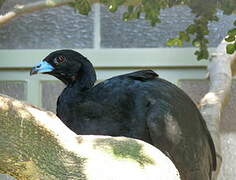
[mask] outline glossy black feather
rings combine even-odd
[[[150,143],[157,147],[170,157],[180,171],[182,180],[210,180],[212,171],[216,168],[216,156],[213,142],[204,120],[196,106],[192,101],[181,89],[167,81],[159,78],[157,74],[150,70],[145,70],[114,77],[93,86],[96,77],[92,66],[85,57],[75,52],[68,50],[56,51],[44,59],[53,65],[52,60],[55,56],[64,55],[68,60],[67,65],[63,64],[64,68],[57,68],[65,75],[60,75],[56,70],[50,74],[54,75],[68,85],[63,91],[57,101],[57,115],[68,127],[78,134],[93,134],[117,136],[125,136],[140,139]],[[73,68],[78,67],[77,71]]]

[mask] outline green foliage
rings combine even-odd
[[[183,43],[184,41],[188,42],[191,40],[193,46],[199,49],[195,51],[195,56],[196,54],[198,60],[204,59],[208,59],[209,55],[209,53],[207,49],[208,47],[208,43],[209,43],[206,37],[209,33],[208,26],[209,21],[216,21],[219,19],[216,15],[217,7],[217,3],[213,0],[206,1],[204,0],[191,0],[193,1],[189,1],[185,4],[190,7],[192,11],[195,15],[194,23],[189,25],[185,30],[184,32],[180,32],[179,35],[178,39]]]
[[[0,0],[0,8],[2,5],[5,1],[6,0]]]
[[[226,48],[226,52],[229,54],[233,54],[236,50],[236,21],[234,21],[234,24],[235,28],[229,30],[227,34],[227,38],[226,36],[225,41],[229,42],[231,43],[227,45]]]
[[[178,38],[173,38],[169,39],[166,43],[166,45],[171,46],[175,46],[175,45],[180,47],[181,45],[182,47],[182,40],[181,39],[177,37]]]
[[[235,36],[228,36],[224,39],[228,42],[232,42],[235,41]]]
[[[222,11],[223,9],[224,14],[229,15],[233,13],[235,13],[236,9],[236,1],[234,0],[220,0],[219,3],[219,7]]]
[[[206,59],[209,57],[208,48],[208,41],[206,37],[209,34],[208,25],[210,21],[219,21],[216,13],[218,9],[222,10],[224,14],[229,14],[236,13],[236,0],[172,0],[134,0],[130,1],[126,0],[103,0],[99,1],[106,6],[110,12],[114,12],[122,5],[127,5],[127,11],[123,15],[123,20],[126,21],[135,19],[139,19],[141,15],[144,15],[145,19],[150,22],[150,26],[154,26],[160,22],[160,12],[162,9],[169,8],[174,6],[183,5],[187,5],[195,16],[194,22],[187,27],[184,32],[180,32],[178,37],[172,38],[165,43],[170,46],[181,46],[185,41],[189,42],[191,41],[193,46],[197,47],[198,49],[195,53],[198,60],[202,59]],[[88,0],[75,0],[77,1],[71,5],[80,11],[81,14],[87,14],[91,9],[90,5]],[[226,41],[233,43],[227,47],[227,52],[233,53],[236,49],[235,37],[236,33],[236,28],[229,30]],[[234,24],[236,27],[236,20]]]
[[[107,6],[108,10],[111,12],[115,12],[118,8],[120,6],[124,3],[125,3],[125,0],[100,0],[101,3]]]
[[[72,7],[79,12],[79,13],[84,15],[88,15],[91,10],[91,6],[89,2],[86,0],[75,0],[75,2],[71,3],[70,4],[71,8]]]
[[[171,7],[175,5],[179,5],[184,3],[184,0],[168,0],[170,1],[164,0],[140,0],[136,5],[132,5],[128,6],[127,10],[123,15],[123,20],[126,21],[135,19],[139,19],[141,14],[143,14],[146,20],[149,21],[151,26],[155,26],[157,24],[161,22],[159,17],[160,15],[160,10],[163,9]]]
[[[232,44],[228,44],[226,47],[226,52],[229,54],[233,54],[236,48],[236,44],[234,43]]]

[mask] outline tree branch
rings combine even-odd
[[[210,85],[209,92],[201,99],[200,104],[200,110],[203,116],[206,121],[209,131],[210,131],[215,144],[217,155],[217,170],[214,176],[215,180],[217,178],[221,165],[222,161],[221,154],[220,131],[220,125],[221,115],[224,108],[228,102],[229,95],[231,90],[232,80],[232,76],[235,74],[236,54],[230,55],[226,53],[226,48],[227,42],[223,40],[217,48],[215,53],[212,57],[208,66],[209,75],[210,79]]]
[[[0,16],[0,27],[8,23],[13,19],[18,16],[29,13],[36,11],[43,10],[43,9],[52,8],[68,4],[69,3],[76,1],[74,0],[42,0],[44,1],[40,1],[23,5],[17,5],[10,11],[5,14]]]

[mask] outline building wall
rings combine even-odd
[[[77,49],[86,48],[150,48],[165,47],[165,42],[168,38],[172,38],[178,35],[178,32],[185,29],[189,23],[191,23],[194,17],[189,8],[185,6],[181,6],[167,9],[161,11],[161,21],[163,22],[155,27],[151,27],[147,21],[146,22],[142,16],[141,19],[127,22],[122,21],[122,14],[126,9],[126,7],[122,7],[114,14],[107,11],[107,9],[102,6],[96,5],[88,16],[84,16],[77,13],[71,8],[67,6],[44,10],[30,14],[24,15],[14,20],[9,24],[0,28],[0,49],[44,49],[67,48],[75,48]],[[217,11],[220,18],[220,22],[209,23],[210,32],[209,36],[210,42],[210,47],[215,47],[223,38],[227,30],[233,26],[233,21],[236,17],[236,15],[227,16],[223,15],[221,11]],[[0,9],[0,13],[5,13],[15,5],[20,4],[37,1],[38,0],[7,0]],[[190,47],[192,44],[185,44],[184,47]]]

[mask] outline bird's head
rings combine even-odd
[[[69,84],[80,81],[81,85],[82,85],[88,88],[87,86],[92,86],[96,80],[96,75],[94,69],[92,65],[87,59],[86,57],[75,51],[71,50],[59,50],[51,53],[46,57],[37,65],[31,69],[30,75],[38,74],[39,73],[52,75],[59,79],[66,84]]]

